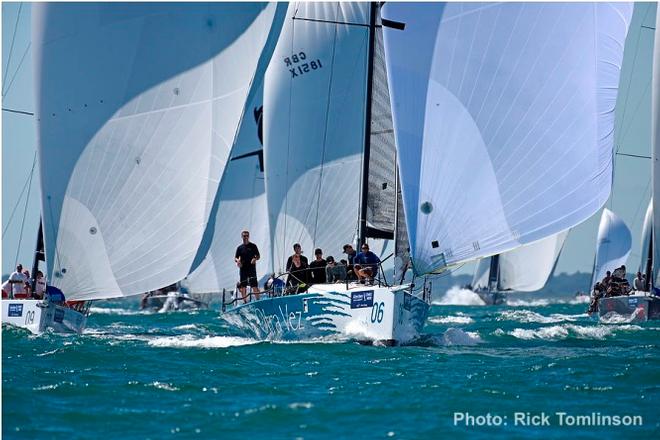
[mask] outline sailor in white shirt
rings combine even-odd
[[[9,282],[11,286],[10,298],[14,298],[18,295],[20,297],[26,295],[26,288],[25,283],[28,281],[25,276],[22,272],[23,268],[21,264],[17,264],[16,271],[11,274],[9,278]]]

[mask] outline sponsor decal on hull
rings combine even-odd
[[[8,307],[8,317],[21,317],[23,313],[23,304],[17,303],[13,303],[15,304],[9,304]]]

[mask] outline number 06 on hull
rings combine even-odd
[[[345,285],[341,284],[322,284],[312,286],[306,293],[268,298],[238,306],[223,313],[222,318],[240,331],[246,336],[262,340],[304,341],[322,338],[352,339],[361,342],[391,345],[409,344],[418,338],[428,315],[429,303],[409,293],[409,286],[385,287],[366,286],[358,284]]]

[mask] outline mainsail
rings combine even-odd
[[[94,299],[136,294],[176,282],[187,275],[196,254],[211,211],[222,172],[232,146],[259,59],[271,56],[263,49],[272,28],[281,26],[281,7],[276,4],[232,3],[42,3],[33,5],[33,38],[44,229],[49,279],[72,299]]]
[[[605,208],[602,214],[598,232],[594,269],[592,275],[592,286],[598,281],[602,280],[605,276],[607,271],[613,271],[618,268],[626,262],[631,250],[632,240],[631,232],[623,220],[610,210]]]
[[[370,149],[368,170],[367,211],[367,224],[368,228],[365,235],[386,238],[394,238],[396,212],[397,188],[396,149],[386,68],[384,46],[379,13],[376,13],[376,19],[374,33],[374,44],[372,64],[373,68],[371,95],[369,134],[369,145]]]
[[[497,290],[504,291],[535,292],[543,288],[552,274],[566,238],[569,231],[564,231],[533,243],[528,244],[499,255],[498,261]],[[492,256],[479,260],[472,285],[476,289],[488,287],[488,283]]]
[[[383,9],[385,46],[403,195],[415,273],[426,273],[483,256],[497,254],[549,236],[579,224],[600,209],[609,196],[612,177],[612,129],[623,45],[632,12],[632,4],[581,3],[387,3]]]
[[[369,3],[292,3],[289,7],[283,29],[265,79],[264,96],[265,173],[274,269],[280,273],[293,244],[299,242],[310,255],[315,247],[321,247],[327,255],[339,256],[342,244],[354,242],[357,232],[361,187],[361,172],[364,144]]]

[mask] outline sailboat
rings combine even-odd
[[[609,209],[605,208],[602,213],[598,232],[597,243],[591,282],[592,287],[598,281],[603,279],[608,271],[612,272],[626,263],[631,250],[632,242],[632,236],[630,230],[622,219]]]
[[[543,288],[553,272],[569,231],[560,233],[510,251],[479,260],[473,278],[472,287],[486,305],[496,305],[505,303],[507,298],[507,292],[534,292]]]
[[[285,13],[284,5],[259,3],[162,4],[150,3],[44,3],[33,5],[33,46],[36,84],[36,113],[41,184],[44,249],[49,286],[63,293],[68,301],[86,301],[135,295],[175,283],[189,274],[207,226],[221,175],[236,134],[253,77],[259,65],[269,62]],[[82,332],[87,313],[75,310],[59,298],[47,295],[46,300],[3,301],[3,321],[39,332],[47,330]]]
[[[652,130],[652,199],[648,208],[644,226],[642,250],[648,252],[646,260],[643,264],[649,283],[645,292],[634,291],[629,295],[624,295],[602,298],[598,302],[598,312],[601,318],[613,313],[627,317],[634,322],[660,319],[660,299],[658,287],[660,283],[658,267],[660,263],[660,246],[656,245],[658,237],[658,229],[656,225],[660,224],[660,212],[652,207],[658,207],[660,192],[660,34],[657,30],[660,19],[660,15],[656,14],[655,40],[653,51],[652,88],[651,98],[652,114],[651,126]]]
[[[588,313],[594,313],[597,309],[602,295],[609,294],[615,289],[628,293],[629,285],[620,268],[625,265],[631,250],[632,238],[630,230],[622,219],[609,209],[605,208],[602,213],[598,231],[595,257],[589,289],[592,293]],[[609,271],[612,277],[607,292],[597,283],[604,279]]]
[[[267,228],[270,246],[266,257],[272,268],[269,272],[282,274],[291,244],[298,242],[306,249],[322,248],[326,255],[340,254],[342,244],[370,239],[374,248],[382,248],[382,241],[395,238],[396,176],[395,150],[384,61],[384,53],[377,6],[366,3],[298,3],[290,5],[282,32],[271,63],[265,75],[263,100],[265,187],[268,207]],[[274,296],[227,309],[222,317],[248,335],[261,339],[310,339],[337,335],[367,342],[379,341],[386,344],[407,343],[414,339],[423,327],[429,307],[428,299],[414,295],[410,285],[391,287],[383,283],[372,285],[344,282],[335,284],[314,284],[304,293],[286,296]]]
[[[265,81],[264,112],[266,178],[273,265],[283,262],[289,242],[332,249],[350,236],[366,237],[363,199],[369,197],[363,164],[370,162],[368,143],[359,140],[372,134],[355,123],[369,120],[369,73],[372,55],[381,23],[396,150],[395,181],[400,182],[403,209],[396,216],[405,221],[411,267],[416,277],[434,273],[490,255],[502,253],[565,231],[592,216],[608,198],[611,186],[612,114],[617,92],[620,59],[631,11],[630,5],[568,4],[385,4],[380,22],[375,19],[375,6],[343,4],[292,5]],[[407,343],[418,335],[429,308],[425,298],[412,295],[408,286],[369,287],[349,285],[313,285],[307,293],[259,300],[227,310],[223,317],[258,338],[306,339],[329,334],[354,335],[394,343]]]

